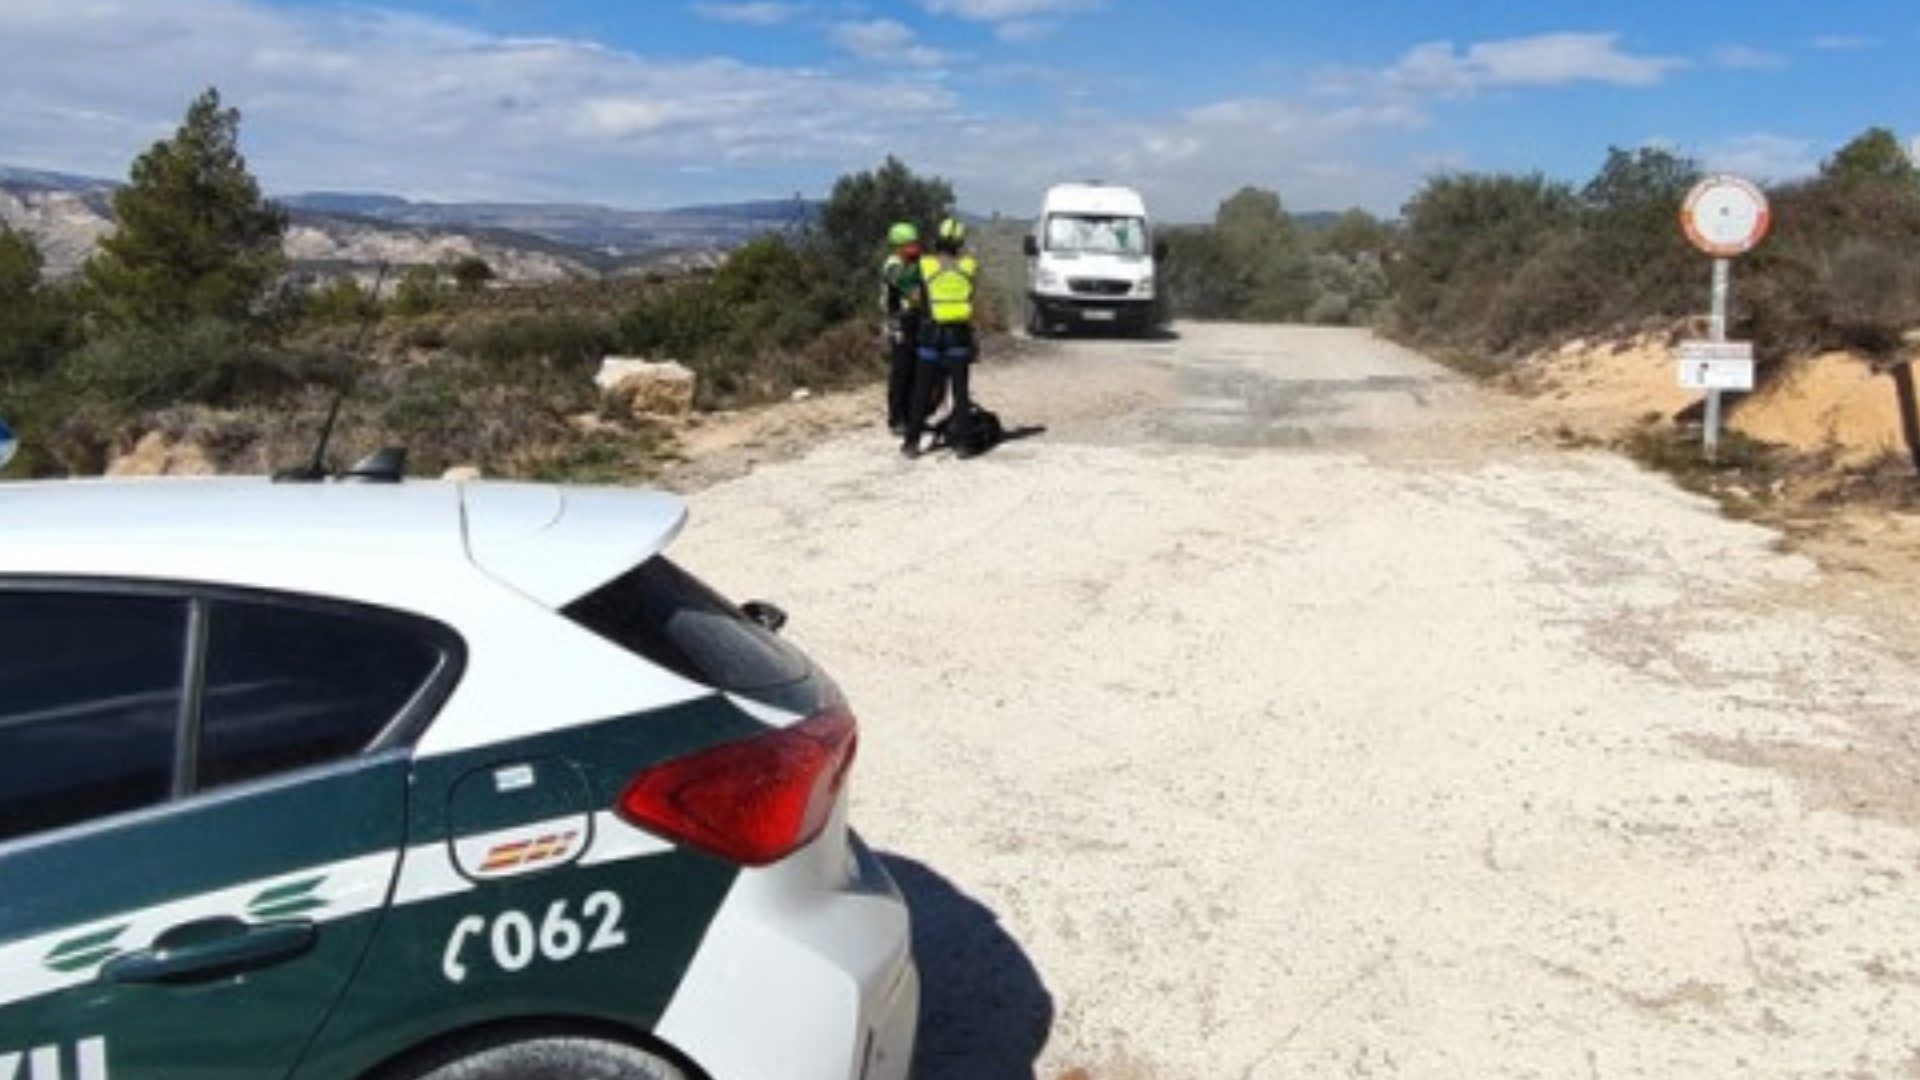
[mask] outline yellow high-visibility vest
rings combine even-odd
[[[972,320],[977,262],[970,256],[957,257],[931,255],[922,257],[920,270],[930,315],[936,323],[944,325],[965,324]]]

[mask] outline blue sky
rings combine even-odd
[[[1871,124],[1920,135],[1920,6],[1888,2],[1493,0],[1237,0],[1184,4],[1135,0],[356,0],[3,0],[0,4],[0,163],[118,176],[141,147],[169,130],[196,89],[214,83],[244,112],[247,153],[271,190],[375,190],[431,199],[574,200],[642,207],[822,192],[836,175],[896,153],[916,168],[951,177],[969,208],[1026,213],[1053,179],[1095,176],[1135,183],[1168,217],[1199,218],[1244,182],[1275,188],[1298,210],[1360,205],[1390,214],[1434,170],[1538,170],[1574,180],[1590,174],[1610,145],[1668,144],[1722,167],[1776,180],[1808,172],[1839,143]]]

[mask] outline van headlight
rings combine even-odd
[[[1042,269],[1037,272],[1036,283],[1039,289],[1043,291],[1058,290],[1062,284],[1061,277],[1056,271],[1049,269]]]

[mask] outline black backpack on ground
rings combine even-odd
[[[932,448],[950,447],[960,454],[970,456],[988,452],[1005,439],[1006,431],[998,415],[976,403],[972,403],[966,441],[964,445],[955,443],[952,438],[952,412],[932,426]]]

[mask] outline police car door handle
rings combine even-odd
[[[181,925],[161,935],[151,948],[128,953],[109,961],[101,970],[102,979],[115,984],[172,984],[210,981],[296,959],[312,949],[318,936],[314,924],[306,921],[291,921],[254,925],[235,918],[214,918]]]

